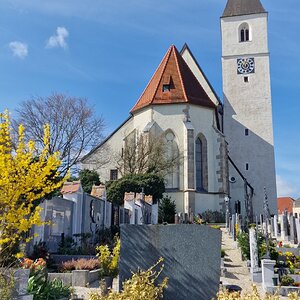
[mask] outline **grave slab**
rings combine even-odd
[[[186,299],[195,300],[207,300],[215,297],[219,287],[221,255],[221,231],[204,225],[181,224],[179,225],[121,225],[121,247],[119,268],[120,270],[120,284],[132,276],[131,271],[135,272],[140,268],[145,270],[152,266],[160,257],[164,257],[164,269],[159,278],[169,277],[168,287],[164,293],[164,299],[169,300],[182,300]]]

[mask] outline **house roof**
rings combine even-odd
[[[69,194],[76,193],[80,190],[81,186],[81,182],[79,181],[74,181],[72,182],[65,182],[61,190],[61,193],[64,194]]]
[[[198,62],[190,49],[187,43],[185,43],[182,48],[180,52],[180,53],[183,58],[187,63],[189,65],[185,56],[187,52],[189,56],[192,60],[198,69],[200,74],[205,82],[206,82],[209,89],[205,89],[205,86],[203,86],[203,87],[207,94],[212,93],[215,99],[215,101],[214,101],[216,105],[223,105],[219,97],[211,84],[208,79]],[[201,85],[201,79],[196,76],[198,75],[195,75],[200,83]]]
[[[224,11],[222,17],[228,17],[252,14],[267,13],[262,5],[260,0],[228,0]]]
[[[211,108],[215,108],[216,106],[206,93],[195,76],[174,45],[172,45],[169,49],[155,72],[141,96],[130,112],[133,112],[150,105],[185,103],[193,104]],[[167,86],[167,90],[164,92],[164,86]]]
[[[91,195],[98,198],[102,198],[103,195],[105,191],[105,185],[101,184],[99,186],[95,185],[92,186]]]
[[[293,209],[294,199],[290,197],[279,197],[278,196],[277,201],[278,214],[282,214],[285,210],[286,208],[288,213],[292,213],[293,211]]]

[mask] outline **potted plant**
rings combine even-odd
[[[112,289],[113,278],[117,276],[119,271],[118,268],[118,263],[120,251],[120,239],[116,237],[116,242],[114,247],[112,251],[109,249],[108,245],[103,245],[96,247],[97,253],[97,255],[99,258],[101,269],[101,277],[104,279],[105,283],[105,289],[104,293],[107,293],[108,289]]]

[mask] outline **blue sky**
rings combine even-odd
[[[222,97],[221,66],[221,42],[219,18],[226,4],[226,0],[201,1],[197,0],[182,1],[140,0],[115,1],[90,0],[1,0],[0,37],[0,111],[8,108],[12,113],[20,102],[34,96],[46,96],[54,92],[63,92],[69,95],[86,97],[97,113],[103,116],[107,124],[106,133],[111,131],[127,118],[129,111],[136,101],[170,45],[175,44],[179,50],[186,41],[220,97]],[[299,116],[300,105],[299,100],[300,81],[298,72],[300,68],[299,42],[300,20],[300,2],[293,0],[278,1],[270,0],[262,0],[264,6],[269,12],[269,45],[271,56],[271,72],[273,103],[273,114],[277,179],[279,195],[289,195],[296,198],[300,197]]]

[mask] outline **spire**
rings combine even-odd
[[[144,91],[135,105],[130,112],[134,112],[140,109],[153,104],[164,104],[187,103],[208,107],[215,108],[215,105],[206,93],[174,45],[172,45],[167,52],[148,84]]]
[[[262,5],[260,0],[228,0],[224,11],[222,17],[229,17],[243,15],[266,13],[265,9]]]

